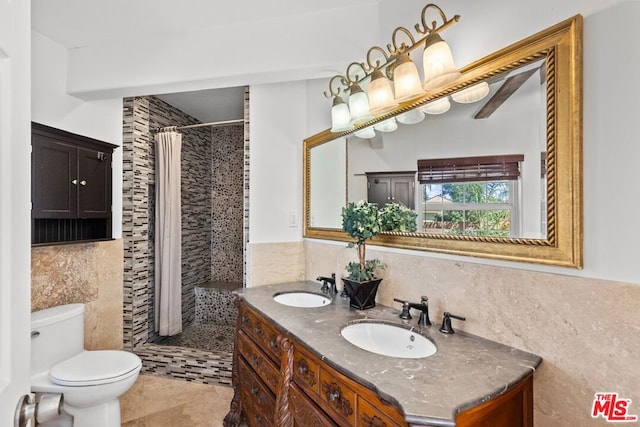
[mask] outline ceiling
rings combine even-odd
[[[117,42],[130,44],[141,38],[168,37],[210,28],[242,24],[248,31],[257,33],[261,39],[276,36],[260,30],[260,23],[270,20],[295,19],[316,12],[339,10],[345,6],[343,0],[279,0],[275,3],[258,0],[237,0],[225,2],[206,0],[120,0],[32,0],[32,29],[67,48],[72,49]],[[243,87],[237,87],[158,95],[161,99],[204,122],[210,122],[243,118]],[[378,4],[381,0],[350,0],[349,6]],[[317,37],[317,34],[298,34],[297,37]],[[274,39],[273,44],[278,45],[279,41]]]

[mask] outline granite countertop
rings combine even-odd
[[[397,402],[404,412],[407,422],[420,425],[453,426],[456,414],[493,398],[505,392],[537,368],[543,360],[539,356],[470,334],[460,331],[450,336],[440,333],[436,324],[415,331],[429,338],[436,344],[437,351],[433,356],[420,359],[407,359],[382,356],[358,348],[343,338],[340,333],[342,327],[351,322],[366,319],[417,326],[417,314],[412,320],[404,321],[398,317],[400,310],[378,304],[375,308],[361,311],[349,307],[348,301],[336,296],[331,304],[315,308],[302,308],[286,306],[275,302],[272,297],[278,292],[305,291],[320,293],[320,283],[311,281],[302,281],[243,289],[235,292],[248,304],[308,347],[330,366],[377,391],[384,399]]]

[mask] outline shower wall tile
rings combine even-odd
[[[119,239],[110,241],[33,247],[31,253],[31,298],[32,312],[55,306],[73,303],[85,303],[85,348],[92,350],[101,349],[117,349],[122,348],[123,329],[122,284],[123,279],[122,262],[123,240]]]
[[[211,226],[216,232],[211,234],[211,279],[217,281],[238,282],[242,281],[243,269],[243,214],[244,194],[243,190],[244,158],[244,125],[239,125],[211,128],[213,156],[212,154],[211,205]]]
[[[127,349],[138,349],[157,338],[154,328],[154,244],[155,156],[151,130],[162,127],[196,124],[197,120],[154,97],[138,97],[124,99],[123,130],[123,224],[124,260],[124,342]],[[212,188],[213,148],[211,127],[183,130],[182,170],[183,292],[183,322],[188,323],[194,320],[195,312],[194,286],[210,280],[212,271],[211,246],[213,239],[210,231],[213,219],[219,220],[223,215],[212,216]],[[229,214],[225,223],[239,237],[235,247],[227,244],[228,237],[222,240],[226,259],[232,259],[236,269],[233,275],[234,281],[240,281],[243,274],[242,253],[248,240],[248,190],[249,164],[248,111],[249,89],[245,88],[245,126],[236,126],[229,130],[229,138],[222,136],[223,142],[230,147],[237,143],[238,149],[225,155],[230,156],[227,161],[233,164],[241,174],[236,178],[241,184],[239,190],[235,190],[232,198],[236,208],[234,219],[239,225],[231,226]],[[231,205],[230,199],[224,202]]]
[[[160,127],[188,125],[198,123],[196,119],[154,97],[127,98],[124,103],[123,214],[123,236],[125,240],[125,343],[128,348],[134,348],[156,338],[154,304],[154,267],[155,163],[155,153],[152,137],[152,130]],[[210,193],[206,190],[210,188],[211,146],[209,128],[184,130],[181,158],[182,168],[182,301],[183,323],[192,323],[195,313],[195,302],[193,286],[210,279]]]

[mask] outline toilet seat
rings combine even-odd
[[[99,351],[84,351],[71,358],[53,366],[50,371],[49,376],[52,383],[64,386],[90,386],[116,382],[137,373],[141,366],[141,361],[139,357],[134,354],[125,351],[109,350],[101,350]]]

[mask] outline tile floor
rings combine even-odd
[[[230,326],[214,324],[203,324],[201,325],[189,325],[184,328],[182,333],[172,336],[166,337],[162,337],[154,343],[167,346],[175,346],[192,348],[215,352],[221,352],[232,353],[235,334],[235,326]]]
[[[120,398],[122,427],[219,427],[228,411],[233,394],[233,390],[229,387],[202,384],[148,375],[140,375],[133,387]]]

